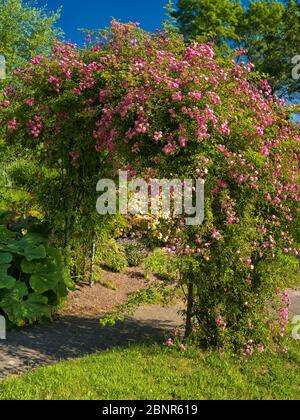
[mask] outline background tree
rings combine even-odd
[[[300,11],[300,0],[291,0],[286,2],[276,1],[252,1],[247,8],[242,6],[240,1],[232,0],[179,0],[177,11],[173,13],[177,20],[180,30],[186,38],[195,38],[201,36],[220,44],[225,44],[235,48],[242,48],[248,50],[247,59],[255,64],[256,70],[269,76],[269,81],[276,92],[282,96],[296,97],[299,90],[299,80],[292,79],[292,58],[299,53],[300,23],[299,15]]]
[[[11,76],[13,68],[22,68],[28,66],[30,59],[38,55],[47,55],[50,50],[53,43],[62,33],[55,25],[59,17],[59,12],[48,13],[45,8],[40,8],[36,7],[34,2],[25,2],[21,0],[0,0],[0,56],[5,56],[6,66],[6,70],[1,76]],[[19,210],[20,214],[25,214],[29,204],[30,198],[24,191],[18,190],[14,182],[7,183],[9,178],[8,173],[15,168],[21,168],[23,163],[33,161],[26,151],[22,148],[12,147],[3,151],[2,133],[3,127],[0,122],[0,168],[2,176],[0,176],[0,209]],[[11,77],[6,80],[0,80],[0,91],[10,81]]]
[[[250,3],[249,9],[245,11],[241,25],[236,29],[240,40],[239,42],[240,46],[248,50],[248,57],[251,62],[255,63],[257,70],[268,75],[273,88],[282,96],[289,95],[293,95],[299,92],[299,81],[292,79],[292,58],[299,53],[300,21],[299,15],[300,7],[300,2],[292,0],[285,3],[270,1],[259,2],[257,1]]]
[[[31,2],[25,2],[21,0],[0,0],[0,54],[6,58],[7,70],[17,67],[24,66],[30,59],[37,55],[42,54],[48,51],[52,43],[61,35],[61,31],[54,26],[59,18],[59,12],[48,13],[45,8],[38,8]]]
[[[186,38],[194,38],[198,36],[203,36],[219,44],[222,42],[234,41],[238,40],[237,27],[242,18],[244,11],[240,1],[241,0],[179,0],[177,6],[177,10],[172,14],[177,20],[180,30]]]

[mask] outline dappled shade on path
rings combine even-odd
[[[128,318],[123,322],[119,322],[114,326],[100,327],[98,318],[71,316],[64,316],[50,325],[39,325],[29,328],[9,332],[6,341],[0,341],[0,378],[12,374],[25,372],[29,369],[42,365],[54,363],[58,361],[90,354],[113,347],[126,346],[131,343],[152,342],[161,342],[169,331],[180,325],[182,321],[178,313],[179,307],[162,308],[156,305],[148,305],[139,309],[134,318]]]

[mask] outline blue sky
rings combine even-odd
[[[111,1],[103,0],[37,0],[37,4],[41,6],[47,5],[49,10],[55,10],[62,6],[63,8],[59,24],[64,31],[67,39],[80,44],[84,39],[83,35],[78,32],[78,28],[98,29],[109,25],[111,16],[124,22],[132,21],[135,22],[140,22],[142,27],[147,30],[152,31],[161,27],[161,24],[164,19],[164,11],[163,7],[167,2],[167,0],[109,0]],[[244,0],[243,3],[247,3],[247,0]]]
[[[142,27],[147,30],[152,31],[160,27],[164,17],[164,11],[163,7],[167,1],[165,0],[153,0],[149,1],[145,0],[85,0],[81,1],[77,0],[37,0],[37,5],[47,5],[49,10],[54,10],[62,6],[63,8],[59,25],[65,31],[66,39],[80,43],[85,38],[76,30],[79,28],[98,29],[109,25],[112,16],[125,22],[131,21],[136,22],[140,22]]]

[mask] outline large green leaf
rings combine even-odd
[[[6,253],[0,252],[0,264],[10,264],[12,262],[13,258],[12,254],[10,253]]]
[[[3,244],[2,242],[2,246],[0,243],[0,251],[6,252],[10,252],[10,253],[22,256],[24,256],[24,247],[21,241],[14,239],[16,238],[11,238],[10,240]]]
[[[13,288],[14,287],[16,283],[16,279],[12,278],[14,277],[7,276],[3,278],[0,278],[0,289],[8,289],[8,290]]]
[[[37,233],[27,233],[19,242],[25,245],[23,246],[25,247],[30,245],[35,246],[42,244],[44,244],[44,245],[48,243],[48,239],[45,235]]]
[[[0,264],[0,289],[11,289],[15,286],[16,280],[12,277],[7,274],[8,269],[10,268],[10,264]]]
[[[46,257],[46,250],[44,246],[42,245],[37,246],[31,245],[30,245],[24,249],[24,254],[26,258],[29,262],[34,260],[41,259],[45,259]]]
[[[31,323],[46,318],[51,319],[50,311],[47,305],[48,301],[47,297],[34,293],[29,294],[27,287],[24,283],[18,281],[13,289],[7,292],[0,302],[0,306],[4,311],[12,323],[18,326],[22,326],[27,322]]]
[[[31,274],[37,271],[38,269],[37,267],[39,263],[38,262],[34,262],[28,261],[24,258],[21,263],[21,268],[22,272],[27,274]]]
[[[27,274],[40,274],[57,271],[60,267],[48,259],[47,260],[29,261],[28,260],[24,258],[21,263],[21,271]]]
[[[43,261],[32,261],[30,262],[24,259],[21,264],[22,271],[27,274],[31,274],[30,281],[30,285],[35,292],[40,293],[44,293],[50,291],[59,292],[58,286],[60,282],[67,287],[71,288],[73,285],[72,281],[64,268],[61,266],[60,261],[51,261],[47,260]]]
[[[47,242],[47,238],[37,233],[31,233],[26,235],[20,239],[16,239],[15,236],[6,241],[4,246],[0,244],[0,251],[7,251],[16,254],[20,256],[24,256],[30,261],[37,259],[42,259],[46,258],[46,251],[45,246]]]
[[[59,280],[58,275],[60,274],[56,272],[49,273],[44,273],[32,274],[30,278],[30,285],[35,292],[39,293],[43,293],[48,291],[55,290]]]
[[[0,225],[0,251],[3,245],[5,245],[9,244],[9,242],[15,240],[16,236],[16,233],[9,231],[4,225]],[[4,248],[3,250],[5,250]]]
[[[62,277],[64,285],[66,286],[68,290],[76,290],[75,284],[70,275],[69,271],[67,269],[63,269],[65,270],[62,273]]]

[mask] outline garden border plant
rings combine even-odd
[[[18,222],[7,212],[0,212],[0,313],[8,319],[10,325],[21,326],[39,321],[50,320],[53,311],[65,301],[69,290],[73,288],[73,283],[64,264],[62,252],[50,245],[51,239],[45,232],[43,226],[37,224]]]

